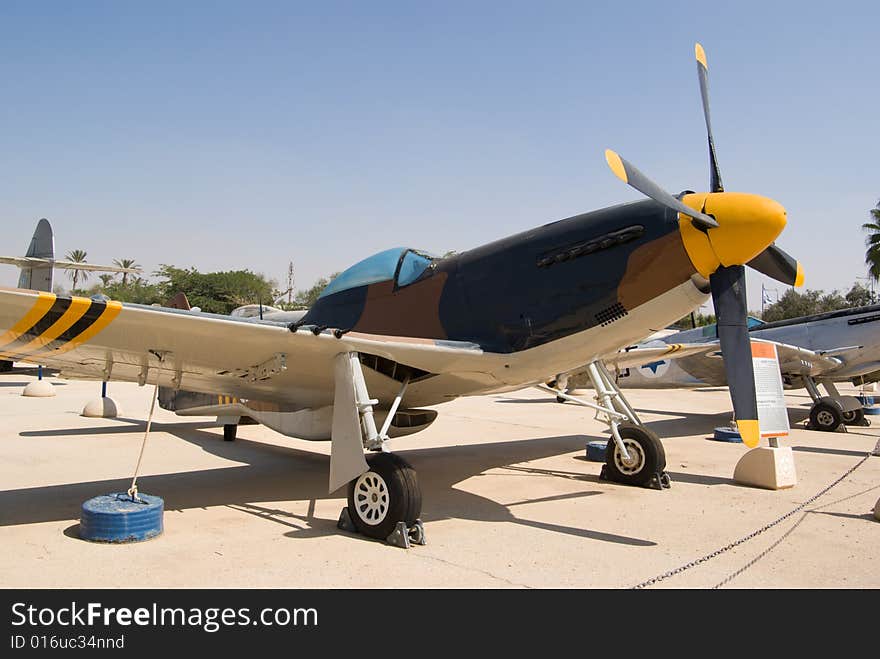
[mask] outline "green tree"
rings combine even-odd
[[[158,285],[166,300],[181,291],[186,294],[192,306],[197,306],[204,311],[223,314],[227,314],[237,307],[255,303],[272,304],[276,283],[248,270],[231,271],[208,273],[200,273],[195,268],[183,269],[163,264],[155,274],[164,280]]]
[[[866,306],[874,303],[872,292],[869,288],[857,282],[853,286],[848,293],[844,296],[848,307],[857,307]]]
[[[295,304],[297,309],[307,309],[314,305],[320,295],[329,283],[341,273],[337,272],[330,275],[329,278],[321,278],[317,280],[313,286],[308,289],[296,291],[295,299]]]
[[[72,280],[72,289],[76,291],[78,282],[81,278],[84,283],[88,278],[88,271],[76,269],[68,269],[68,275]],[[83,250],[77,249],[69,252],[65,255],[66,260],[76,263],[86,263],[87,252]]]
[[[868,273],[876,282],[880,277],[880,200],[875,207],[869,211],[872,221],[862,225],[862,229],[868,232],[866,239],[866,243],[867,249],[865,255],[865,262],[868,267]]]
[[[163,289],[159,284],[151,283],[140,277],[135,277],[126,284],[119,281],[113,281],[103,289],[103,293],[112,299],[117,301],[149,305],[154,304],[163,304],[167,301],[168,297]]]
[[[792,288],[787,291],[778,301],[764,308],[763,320],[769,322],[828,312],[860,305],[855,303],[859,302],[863,299],[856,283],[845,298],[836,290],[826,293],[821,290],[806,289],[803,293],[799,293]]]
[[[139,269],[142,267],[136,263],[134,259],[126,259],[114,259],[113,262],[115,265],[121,268],[132,269]],[[122,273],[122,284],[125,285],[128,283],[128,277],[129,273],[126,272]]]

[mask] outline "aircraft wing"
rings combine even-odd
[[[0,256],[0,264],[14,265],[20,267],[52,267],[62,269],[74,269],[84,271],[91,271],[125,273],[139,273],[142,271],[138,268],[124,268],[120,267],[87,263],[80,263],[69,261],[39,258],[35,257]]]
[[[486,371],[484,352],[475,344],[427,339],[380,336],[349,332],[338,337],[330,329],[316,334],[306,327],[291,331],[285,323],[248,320],[167,308],[124,304],[17,289],[0,289],[0,359],[28,361],[59,369],[63,376],[101,380],[117,380],[153,383],[194,391],[290,404],[300,408],[330,404],[334,395],[334,357],[340,353],[355,351],[372,357],[371,377],[393,395],[401,384],[391,371],[398,365],[408,366],[426,381],[434,374]],[[380,392],[371,390],[371,396],[380,397]]]
[[[678,360],[681,367],[691,375],[709,384],[724,384],[726,380],[720,346],[717,341],[703,343],[681,344],[670,344],[665,347],[657,346],[637,346],[608,357],[604,359],[606,364],[622,368],[646,365],[654,361],[669,360]],[[798,346],[765,340],[751,339],[755,342],[770,343],[776,346],[781,374],[786,375],[801,375],[820,376],[841,367],[842,361],[834,356],[836,350],[817,352]]]
[[[711,351],[717,351],[719,347],[717,342],[684,344],[666,344],[658,341],[659,345],[635,346],[604,357],[603,361],[608,366],[620,369],[641,366],[657,361],[675,359],[695,355],[701,355]]]

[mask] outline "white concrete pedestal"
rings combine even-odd
[[[792,449],[788,447],[762,447],[749,450],[739,461],[734,471],[734,480],[738,483],[775,490],[793,487],[797,481]]]
[[[27,384],[22,393],[22,396],[33,397],[54,397],[56,393],[52,384],[45,380],[37,380]]]
[[[108,397],[101,397],[88,402],[83,409],[81,415],[86,417],[105,418],[115,418],[119,414],[119,410],[114,400]]]

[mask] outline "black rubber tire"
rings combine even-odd
[[[566,401],[566,399],[560,396],[556,396],[556,402],[564,404]]]
[[[863,408],[859,408],[849,412],[843,412],[842,416],[842,420],[845,425],[852,426],[865,426],[865,414]]]
[[[809,417],[812,428],[820,431],[831,432],[836,431],[843,421],[843,413],[841,409],[838,405],[820,401],[811,408]]]
[[[398,522],[403,521],[410,527],[420,517],[422,498],[415,470],[403,458],[391,453],[376,453],[367,457],[369,471],[350,482],[348,489],[348,505],[349,515],[360,533],[370,537],[384,540],[393,532]],[[380,477],[387,489],[388,503],[384,518],[376,523],[370,523],[362,516],[358,504],[363,507],[364,498],[356,500],[359,494],[363,498],[362,490],[356,493],[356,488],[360,483],[362,488],[366,488],[365,480],[376,476]]]
[[[609,438],[606,450],[606,474],[610,480],[630,485],[647,485],[655,474],[663,472],[666,466],[665,451],[661,442],[656,434],[644,427],[631,424],[620,424],[619,433],[627,447],[627,451],[632,454],[631,445],[636,451],[637,455],[640,459],[639,463],[630,468],[624,467],[617,444],[613,438]]]
[[[225,424],[223,427],[223,431],[224,441],[233,442],[236,438],[238,424]]]
[[[13,362],[6,360],[0,360],[0,372],[11,372],[13,369]]]

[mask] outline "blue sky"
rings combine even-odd
[[[770,195],[787,207],[790,223],[778,243],[804,263],[808,288],[845,289],[864,272],[862,224],[880,197],[880,96],[876,32],[880,10],[877,2],[796,3],[380,2],[149,2],[5,2],[0,3],[0,153],[0,218],[5,228],[3,254],[22,254],[39,217],[53,221],[58,252],[85,248],[92,263],[128,256],[153,271],[161,262],[208,270],[250,268],[284,283],[288,261],[294,261],[297,289],[388,246],[409,245],[437,253],[466,249],[526,228],[640,196],[608,172],[602,151],[612,147],[671,192],[708,186],[707,153],[693,54],[694,41],[702,42],[708,54],[714,131],[726,189]],[[750,307],[759,308],[761,282],[784,292],[784,286],[750,273]],[[15,284],[18,271],[3,265],[0,284]]]

